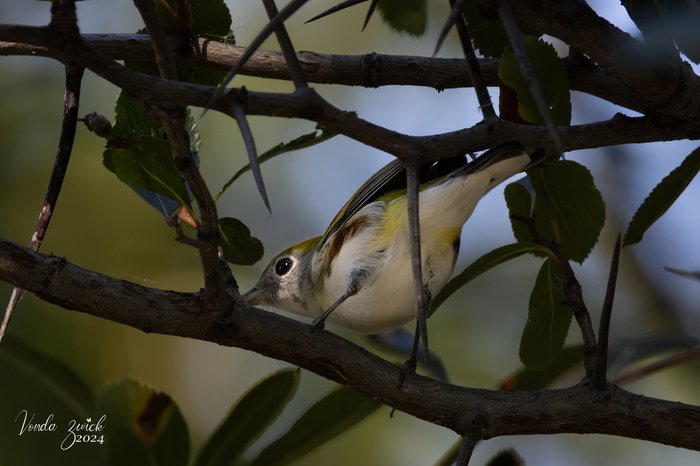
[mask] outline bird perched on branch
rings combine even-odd
[[[342,208],[323,235],[309,239],[287,249],[275,257],[267,267],[254,287],[243,296],[249,304],[269,306],[313,318],[315,327],[322,327],[326,320],[362,333],[378,333],[401,326],[416,318],[416,297],[413,280],[410,231],[407,212],[406,176],[403,163],[397,159],[382,168],[365,183]],[[460,241],[461,230],[481,198],[498,184],[536,163],[536,158],[519,143],[503,143],[468,163],[464,157],[448,159],[424,165],[420,171],[419,214],[422,273],[425,289],[434,297],[448,281],[454,269]]]

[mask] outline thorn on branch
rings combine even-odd
[[[346,0],[328,9],[306,21],[305,24],[307,24],[318,20],[335,13],[343,10],[352,6],[366,2],[368,0]]]
[[[469,74],[475,90],[481,111],[485,120],[493,120],[497,118],[496,114],[489,95],[483,76],[478,59],[477,59],[464,17],[462,8],[463,0],[449,0],[452,7],[452,14],[458,13],[455,17],[455,22],[462,49],[468,65]]]
[[[529,88],[541,116],[549,132],[558,155],[564,154],[563,145],[551,112],[546,102],[542,88],[530,61],[517,24],[510,5],[509,0],[500,0],[498,12],[505,31],[518,63],[522,74]]]
[[[226,87],[241,70],[248,60],[269,36],[293,14],[307,2],[307,0],[292,0],[273,18],[271,19],[252,41],[223,81],[212,98],[212,102],[220,97]]]
[[[269,199],[262,175],[259,162],[257,156],[257,152],[254,139],[244,111],[242,107],[238,102],[234,100],[231,106],[231,113],[238,124],[246,149],[252,174],[259,194],[268,212],[271,212]]]
[[[289,73],[296,89],[308,87],[308,85],[290,38],[284,25],[284,21],[280,23],[275,30],[275,34],[285,59]],[[274,0],[262,0],[270,20],[270,22],[280,14]]]

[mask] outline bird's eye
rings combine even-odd
[[[294,263],[292,259],[288,257],[284,257],[277,261],[275,265],[275,271],[278,276],[283,276],[289,272],[292,267]]]

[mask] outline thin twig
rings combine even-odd
[[[161,107],[149,107],[150,111],[159,119],[166,134],[172,151],[174,164],[185,179],[199,208],[201,220],[197,239],[201,242],[199,250],[204,276],[204,298],[208,310],[222,312],[229,300],[226,286],[227,276],[231,274],[230,270],[220,259],[218,216],[214,200],[200,172],[190,149],[189,137],[185,129],[185,119],[186,111],[184,106],[169,107]],[[134,0],[148,29],[161,76],[169,80],[177,80],[177,75],[172,54],[167,44],[162,25],[158,19],[152,2],[148,0]]]
[[[133,0],[143,20],[151,38],[151,44],[156,64],[162,78],[170,80],[177,80],[177,74],[174,56],[168,44],[164,30],[157,16],[155,8],[152,0]]]
[[[499,15],[510,44],[512,48],[525,81],[527,83],[543,121],[549,132],[558,154],[563,154],[563,146],[557,128],[541,87],[526,51],[519,29],[508,0],[500,0],[499,5]]]
[[[589,312],[583,298],[582,289],[568,258],[557,241],[544,238],[537,229],[533,218],[511,216],[512,219],[522,222],[527,228],[535,243],[544,246],[554,254],[563,274],[564,281],[563,286],[563,302],[573,310],[574,317],[581,331],[584,347],[584,357],[585,379],[592,382],[596,374],[596,361],[597,347],[596,338]]]
[[[419,164],[409,162],[406,166],[407,188],[407,210],[411,247],[412,271],[416,301],[416,335],[413,350],[410,359],[414,367],[417,360],[418,348],[418,343],[422,337],[424,356],[427,368],[429,366],[429,361],[427,323],[427,314],[429,306],[422,275],[422,261],[420,227],[419,196]]]
[[[66,86],[64,97],[63,122],[53,169],[49,180],[47,189],[30,243],[30,248],[35,251],[39,250],[56,207],[71,155],[77,126],[81,84],[85,68],[68,64],[65,68]],[[24,291],[19,288],[14,288],[4,314],[3,320],[0,326],[0,342],[3,337],[15,308],[21,299]]]
[[[275,34],[286,62],[288,71],[296,89],[308,87],[307,82],[300,65],[297,55],[283,21],[275,30]],[[274,0],[263,0],[266,11],[271,21],[280,14]]]
[[[621,236],[618,235],[613,252],[606,292],[601,314],[601,318],[599,326],[596,359],[596,371],[595,375],[594,386],[600,389],[604,388],[607,378],[607,366],[608,352],[609,332],[612,310],[616,288],[621,246]]]

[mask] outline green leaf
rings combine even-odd
[[[120,180],[133,188],[142,189],[166,196],[182,205],[190,206],[189,196],[185,183],[178,171],[174,166],[169,146],[167,142],[156,138],[142,137],[128,149],[107,149],[103,155],[103,163],[106,168],[116,174]]]
[[[121,180],[128,184],[148,203],[166,218],[170,218],[175,211],[183,204],[189,206],[191,197],[182,178],[174,166],[169,144],[162,136],[159,121],[145,111],[142,103],[124,93],[120,93],[115,108],[115,123],[112,133],[112,141],[109,148],[103,154],[104,163],[107,168],[116,173]],[[130,176],[134,167],[129,168],[122,174],[117,173],[112,159],[114,155],[113,151],[127,151],[117,157],[130,159],[129,165],[133,165],[134,160],[145,164],[154,163],[160,167],[156,176],[166,176],[160,181],[146,175],[146,180],[134,180]],[[188,112],[185,124],[190,139],[191,151],[196,155],[199,149],[199,135],[195,121]],[[157,184],[163,189],[152,189],[143,185]],[[144,178],[142,173],[136,178]],[[142,170],[136,167],[137,172]]]
[[[605,205],[588,169],[573,161],[564,160],[551,163],[539,169],[535,169],[528,172],[535,193],[534,224],[539,234],[549,241],[556,241],[569,259],[580,263],[584,261],[597,241],[605,219]],[[510,211],[512,228],[518,242],[534,242],[530,231],[521,219],[530,218],[531,204],[530,194],[524,186],[514,183],[506,187],[506,202]]]
[[[341,386],[308,409],[283,436],[265,448],[252,463],[253,466],[278,465],[287,464],[309,452],[352,427],[377,409],[382,404]]]
[[[405,32],[414,36],[419,36],[425,33],[427,22],[427,4],[426,0],[379,0],[378,8],[382,15],[383,20],[393,29],[400,32]]]
[[[185,2],[186,8],[185,14],[187,27],[192,36],[215,36],[226,37],[230,35],[232,21],[229,9],[223,0],[190,0]],[[211,85],[217,85],[225,78],[226,72],[192,64],[186,65],[177,64],[178,79],[182,81]],[[164,0],[155,2],[157,14],[167,34],[177,35],[176,20],[173,13],[177,11],[178,0]],[[142,64],[127,61],[128,66],[150,74],[157,75],[157,70],[152,63]],[[207,51],[199,51],[203,56]]]
[[[12,366],[26,377],[33,380],[30,385],[40,385],[55,396],[65,406],[77,416],[86,417],[91,413],[93,403],[92,394],[84,382],[68,367],[63,363],[47,354],[42,353],[36,350],[19,338],[11,334],[6,334],[0,346],[0,360],[5,364]]]
[[[2,448],[0,463],[4,465],[40,465],[65,466],[103,464],[104,445],[86,443],[61,451],[60,446],[67,434],[68,425],[72,421],[84,423],[93,413],[93,397],[91,391],[75,372],[63,362],[8,332],[0,345],[0,401],[0,444]],[[29,423],[43,425],[46,430],[37,432],[26,429]],[[24,433],[19,434],[24,424]]]
[[[264,249],[260,240],[250,235],[250,231],[247,226],[237,219],[228,217],[219,218],[218,226],[221,237],[221,246],[225,257],[227,261],[238,265],[252,265],[261,259],[264,253]]]
[[[314,131],[309,133],[304,134],[286,143],[281,143],[273,147],[257,157],[258,164],[261,164],[281,154],[310,147],[330,139],[338,134],[336,131],[328,129],[319,124]],[[219,191],[216,197],[217,201],[232,184],[242,175],[251,170],[250,164],[247,164],[232,176]]]
[[[168,395],[148,388],[131,379],[122,379],[102,387],[98,393],[96,408],[97,415],[105,415],[105,445],[108,449],[112,463],[116,465],[127,464],[134,466],[144,465],[181,466],[187,465],[189,457],[189,436],[186,424],[178,408]]]
[[[550,367],[560,354],[567,336],[573,313],[571,308],[563,304],[563,293],[561,284],[563,280],[562,273],[559,268],[550,258],[543,263],[530,297],[528,319],[522,337],[520,347],[520,359],[527,367],[537,369],[546,369]]]
[[[485,254],[468,266],[460,273],[449,281],[438,294],[432,302],[431,315],[447,299],[464,285],[485,272],[498,265],[527,253],[546,255],[551,252],[547,249],[539,244],[520,242],[497,248]]]
[[[635,213],[628,227],[623,242],[624,246],[636,244],[641,241],[647,230],[669,209],[690,183],[700,170],[700,148],[697,148],[688,155],[681,164],[672,171],[655,187]]]
[[[463,12],[469,28],[469,34],[475,47],[484,57],[499,58],[509,45],[509,40],[500,22],[496,17],[492,20],[484,18],[484,17],[475,2],[468,1],[464,3]]]
[[[558,56],[553,46],[550,44],[531,36],[523,36],[523,41],[536,76],[542,88],[545,100],[549,107],[556,124],[561,125],[569,125],[571,117],[570,85],[567,72],[562,60]],[[541,126],[543,122],[530,90],[529,85],[521,74],[519,64],[512,50],[507,50],[503,54],[499,63],[499,69],[498,76],[506,85],[515,90],[518,98],[518,113],[524,120]]]
[[[521,369],[506,379],[502,384],[500,389],[509,391],[520,390],[533,390],[542,389],[548,387],[560,376],[582,363],[584,349],[583,344],[564,348],[546,369],[539,370],[527,367]]]
[[[534,199],[536,196],[533,189],[531,193],[532,186],[529,182],[529,190],[521,180],[506,185],[504,191],[504,195],[507,207],[508,207],[512,230],[517,241],[521,243],[531,243],[533,239],[523,219],[530,219],[534,212]]]
[[[203,447],[196,460],[195,466],[224,466],[234,464],[239,460],[246,448],[260,436],[264,431],[277,417],[296,391],[300,378],[297,369],[285,369],[268,377],[249,390],[231,409],[226,417]]]
[[[115,106],[115,122],[113,126],[112,134],[116,136],[120,136],[126,140],[134,140],[141,136],[160,138],[159,132],[160,124],[158,120],[153,116],[145,111],[142,102],[134,98],[123,92],[119,93]]]

